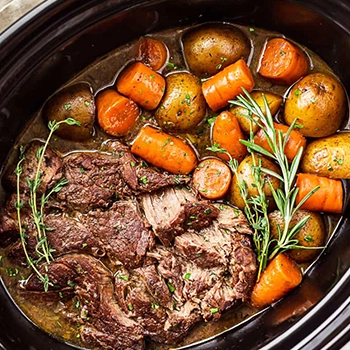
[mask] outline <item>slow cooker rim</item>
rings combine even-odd
[[[320,325],[311,333],[307,337],[305,341],[296,345],[293,349],[305,349],[310,348],[311,341],[313,345],[313,349],[323,346],[324,339],[320,339],[319,335],[324,332],[330,335],[339,334],[343,336],[335,341],[333,337],[326,348],[338,348],[346,343],[350,338],[350,334],[344,334],[350,327],[350,296],[338,305],[334,312]],[[19,45],[11,43],[15,37],[19,37],[31,26],[35,27],[40,26],[36,21],[65,3],[67,5],[82,2],[79,0],[47,0],[37,6],[0,34],[0,47],[8,47]],[[350,269],[344,275],[322,301],[321,301],[300,320],[304,322],[307,322],[322,312],[322,308],[326,307],[330,303],[331,299],[337,298],[342,291],[350,288]],[[279,336],[269,344],[265,345],[262,349],[271,349],[279,343]],[[125,0],[125,5],[132,3],[135,5],[150,2],[146,0]],[[336,316],[340,327],[334,328],[334,324],[327,322],[335,319]],[[341,24],[334,22],[350,35],[350,26],[348,30]],[[291,333],[295,328],[300,327],[299,322],[291,328]],[[24,40],[25,36],[24,34],[21,40]],[[6,348],[0,343],[0,347]],[[6,56],[2,60],[6,60]],[[306,343],[309,339],[310,343]]]

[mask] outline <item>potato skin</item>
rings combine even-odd
[[[310,215],[309,219],[299,232],[293,237],[298,240],[300,245],[304,247],[321,247],[324,245],[326,237],[326,232],[324,223],[321,214],[307,210],[300,209],[296,213],[291,222],[291,225],[294,225],[307,216]],[[292,259],[299,263],[303,263],[308,262],[316,258],[322,249],[292,249],[286,252]],[[277,225],[278,223],[283,231],[284,228],[284,223],[280,211],[276,211],[269,214],[271,234],[274,238],[278,238],[278,232]]]
[[[166,90],[158,108],[155,112],[155,117],[160,127],[168,131],[177,132],[183,132],[191,130],[199,124],[203,119],[206,113],[206,105],[202,91],[200,81],[198,78],[187,72],[172,73],[166,77]]]
[[[252,174],[253,157],[249,155],[239,164],[237,172],[239,176],[234,175],[231,184],[229,196],[229,199],[231,203],[239,208],[239,209],[244,210],[245,204],[243,198],[241,197],[239,188],[238,184],[245,180],[247,186],[248,196],[249,198],[258,195],[257,188],[252,185],[254,182],[254,177]],[[266,181],[263,189],[266,197],[269,201],[269,206],[268,208],[270,211],[275,209],[276,207],[272,194],[270,186],[267,180],[270,180],[274,188],[275,189],[280,188],[281,184],[280,180],[268,175],[263,173],[262,176]],[[259,155],[255,155],[256,163],[257,165],[260,158],[261,162],[261,166],[268,169],[272,170],[280,174],[280,169],[275,163],[268,159],[264,157]]]
[[[276,114],[280,108],[282,101],[282,97],[278,95],[271,92],[265,91],[254,91],[250,94],[257,103],[265,115],[265,107],[264,102],[263,95],[265,95],[272,115]],[[244,115],[249,115],[246,109],[242,107],[238,106],[230,107],[230,112],[235,115],[239,122],[241,128],[243,132],[248,136],[250,132],[250,119]],[[255,135],[259,128],[257,124],[253,123],[252,126],[252,130]],[[255,115],[251,116],[255,119],[259,119]]]
[[[211,76],[215,74],[220,70],[242,58],[247,61],[251,49],[251,45],[248,39],[242,31],[236,27],[225,25],[213,24],[211,25],[204,25],[196,28],[185,33],[183,37],[183,49],[185,58],[189,68],[192,73],[201,78]]]
[[[336,179],[350,179],[350,132],[343,132],[324,138],[315,140],[309,143],[306,148],[300,165],[302,172],[309,173]]]
[[[83,141],[91,138],[93,131],[93,127],[95,119],[95,102],[91,90],[90,85],[86,83],[77,83],[66,87],[51,96],[44,106],[42,112],[45,119],[49,121],[57,120],[57,122],[69,118],[73,118],[80,122],[80,126],[73,126],[65,124],[61,124],[55,134],[62,138],[74,141]]]
[[[294,85],[289,93],[285,104],[284,117],[285,121],[289,126],[296,118],[298,125],[303,126],[298,130],[305,136],[318,138],[328,136],[336,132],[342,124],[346,110],[346,96],[342,85],[335,77],[321,73],[315,73],[308,75]]]

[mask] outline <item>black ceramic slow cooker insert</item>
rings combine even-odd
[[[225,21],[278,31],[306,46],[321,56],[340,78],[349,93],[350,89],[350,0],[304,0],[296,1],[274,0],[67,0],[47,0],[17,22],[0,36],[0,164],[4,164],[7,155],[29,119],[52,93],[83,69],[119,46],[146,34],[181,25],[196,24],[209,21]],[[250,320],[212,339],[186,348],[193,349],[338,349],[350,339],[350,213],[347,209],[326,250],[308,271],[301,286],[281,301],[257,315]],[[22,313],[13,302],[4,285],[0,283],[0,349],[13,350],[66,350],[76,348],[52,337],[34,326]],[[321,294],[320,301],[315,304],[313,292],[316,288]]]

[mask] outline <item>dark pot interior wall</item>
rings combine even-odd
[[[187,0],[168,1],[114,0],[107,1],[93,0],[48,0],[31,14],[23,19],[0,37],[0,165],[4,161],[9,150],[33,113],[37,111],[49,95],[84,68],[120,45],[150,32],[184,24],[193,24],[208,21],[222,20],[279,31],[314,50],[331,66],[340,77],[346,88],[350,92],[350,22],[350,5],[348,1],[326,0],[291,1],[273,0]],[[236,349],[254,349],[265,344],[268,348],[285,349],[301,341],[339,308],[345,305],[350,282],[345,278],[341,279],[350,265],[350,235],[346,216],[339,231],[325,254],[314,265],[305,279],[302,286],[275,307],[260,315],[247,325],[241,325],[237,329],[201,346],[201,349],[230,349],[234,343]],[[0,291],[0,340],[8,350],[41,349],[67,349],[67,346],[44,334],[22,317],[1,286]],[[345,314],[339,327],[323,329],[323,335],[311,348],[316,349],[336,335],[350,319]],[[301,318],[306,309],[320,300],[322,301],[305,317]],[[275,344],[269,342],[275,338],[279,341]],[[331,288],[340,280],[335,290]]]

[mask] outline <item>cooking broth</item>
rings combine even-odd
[[[80,326],[79,322],[67,321],[67,314],[78,316],[77,299],[54,301],[46,301],[42,293],[30,298],[18,286],[21,280],[26,280],[31,272],[28,268],[13,266],[7,257],[8,248],[1,248],[1,273],[3,281],[19,308],[37,325],[45,331],[68,342],[82,346],[79,330]],[[76,82],[86,82],[90,84],[95,95],[106,87],[114,86],[118,74],[126,65],[135,59],[135,41],[119,48],[107,56],[100,59],[66,85]],[[246,320],[257,312],[256,308],[243,304],[233,308],[225,313],[217,322],[201,323],[194,326],[182,343],[176,346],[187,345],[213,336],[226,330]],[[250,40],[252,48],[248,61],[250,68],[253,73],[255,82],[255,90],[267,90],[282,96],[286,96],[289,86],[274,84],[259,76],[256,72],[259,65],[259,57],[267,39],[281,36],[281,34],[260,29],[241,26],[237,26]],[[176,71],[188,70],[182,52],[181,36],[190,28],[178,28],[152,34],[151,36],[164,42],[169,50],[169,60],[173,65],[167,65],[161,73],[165,75],[174,72],[174,65],[177,67]],[[111,138],[95,124],[94,135],[88,142],[75,142],[55,137],[50,141],[50,146],[64,156],[78,150],[97,150],[103,142]],[[12,169],[17,160],[19,146],[24,145],[34,139],[46,139],[48,132],[47,125],[39,111],[27,126],[25,131],[18,140],[17,145],[9,156],[9,160],[3,174]],[[208,112],[203,122],[198,125],[194,130],[180,135],[191,142],[198,152],[200,159],[211,154],[206,149],[210,142],[210,126],[208,122],[216,113]],[[153,113],[143,110],[135,126],[126,136],[121,139],[125,144],[130,145],[141,127],[146,124],[156,124]],[[328,66],[315,54],[304,47],[311,63],[310,72],[321,72],[333,74]],[[325,220],[329,239],[340,217],[335,215],[327,215]],[[148,349],[169,349],[175,346],[152,343],[148,343]],[[1,197],[3,204],[7,196],[6,191],[2,189]],[[114,267],[105,262],[108,267],[113,271]],[[348,126],[347,119],[342,125]],[[278,114],[276,119],[282,118]]]

